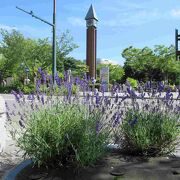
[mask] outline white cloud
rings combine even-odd
[[[13,26],[11,26],[0,24],[0,29],[4,29],[10,31],[14,29],[14,30],[18,30],[18,28]]]
[[[151,10],[140,10],[136,12],[122,13],[121,12],[116,15],[113,19],[109,20],[102,21],[102,25],[110,27],[126,27],[140,25],[148,23],[152,21],[157,20],[163,17],[164,15],[157,10],[159,9],[155,9]]]
[[[174,17],[180,17],[180,9],[172,9],[171,12],[171,16]]]
[[[68,17],[67,19],[70,24],[74,26],[83,27],[85,27],[85,20],[81,18],[75,17]]]

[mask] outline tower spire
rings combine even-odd
[[[85,18],[85,20],[96,19],[94,20],[98,21],[97,15],[95,10],[92,4],[91,5]]]

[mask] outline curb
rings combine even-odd
[[[4,148],[5,149],[7,137],[6,127],[5,126],[7,116],[6,118],[6,112],[5,101],[3,97],[1,95],[0,97],[0,138],[1,136],[0,141],[0,153],[3,152]]]
[[[26,167],[32,163],[32,160],[28,160],[30,159],[26,160],[22,162],[10,170],[3,176],[2,180],[15,180],[16,177],[19,172]]]
[[[27,160],[22,161],[22,162],[10,170],[2,177],[2,180],[15,180],[17,175],[18,175],[18,173],[24,169],[26,167],[32,163],[32,160],[29,159]],[[118,147],[116,144],[109,144],[107,147],[107,148],[110,152],[114,152],[118,151],[119,148]],[[180,156],[180,155],[178,156],[179,155],[175,155],[175,157],[179,158]]]

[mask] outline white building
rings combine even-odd
[[[117,65],[119,64],[115,62],[115,61],[107,59],[99,58],[97,58],[97,64],[103,64],[108,65],[109,64],[113,65]]]

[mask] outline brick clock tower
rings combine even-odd
[[[90,76],[90,78],[96,78],[96,60],[97,42],[97,25],[98,19],[95,11],[93,5],[91,5],[87,14],[85,18],[86,22],[87,30],[87,37],[86,54],[86,64],[88,68],[88,76]]]

